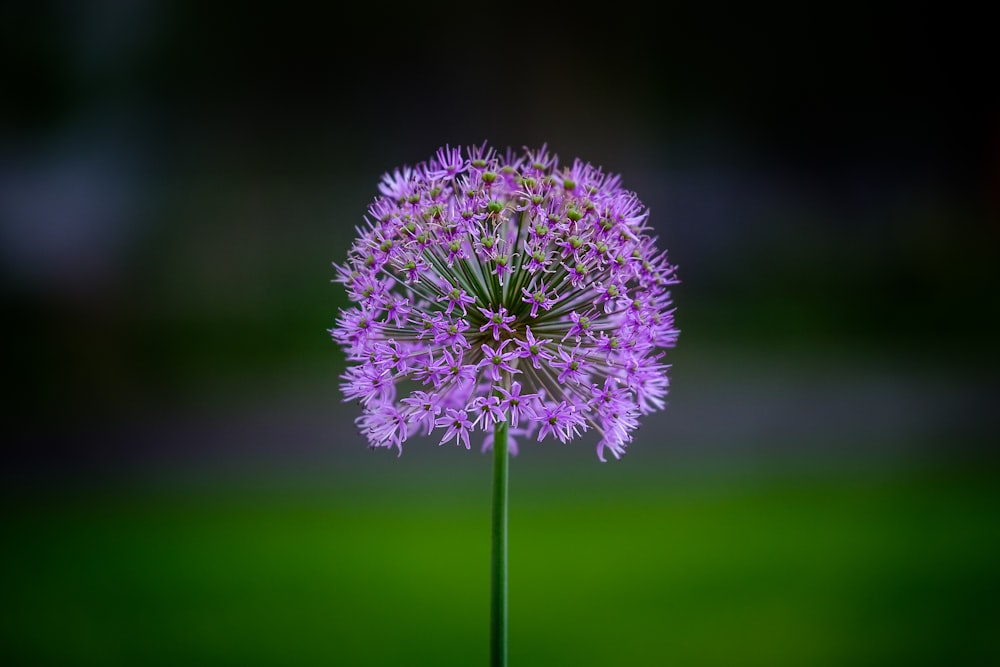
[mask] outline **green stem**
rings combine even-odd
[[[507,667],[507,621],[508,611],[507,588],[507,557],[508,473],[508,426],[506,421],[495,425],[493,449],[494,453],[493,472],[492,526],[491,571],[491,667]]]

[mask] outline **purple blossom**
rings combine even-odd
[[[368,439],[371,447],[396,447],[400,456],[402,452],[402,442],[407,436],[407,424],[405,419],[398,409],[391,404],[381,404],[367,408],[355,421],[361,431]]]
[[[580,288],[583,283],[587,281],[593,269],[592,263],[575,255],[570,258],[569,264],[562,265],[567,271],[570,284],[575,288]]]
[[[529,315],[530,318],[536,318],[539,307],[547,311],[551,309],[555,302],[557,297],[549,294],[548,288],[545,282],[541,280],[531,292],[526,288],[521,288],[524,295],[522,301],[529,304],[531,308]]]
[[[497,387],[497,391],[501,394],[500,408],[510,415],[510,425],[514,428],[518,427],[521,415],[534,416],[534,411],[529,407],[531,400],[539,398],[539,394],[520,394],[522,386],[520,382],[514,380],[509,390],[502,387]]]
[[[551,366],[560,371],[557,380],[560,385],[569,383],[576,384],[583,383],[587,376],[588,363],[583,355],[581,355],[579,347],[575,349],[571,352],[567,352],[563,347],[558,347],[559,358],[552,361]]]
[[[373,363],[376,368],[386,368],[393,372],[401,373],[405,374],[408,370],[408,360],[409,356],[399,343],[394,340],[390,340],[386,342],[376,343]]]
[[[567,338],[575,336],[577,342],[580,342],[582,335],[593,337],[591,318],[587,315],[573,310],[569,316],[572,325],[562,339],[564,342]]]
[[[423,391],[415,390],[408,396],[403,398],[400,402],[404,407],[403,414],[407,415],[409,422],[423,428],[425,434],[429,434],[435,426],[435,421],[441,410],[437,394],[429,394]]]
[[[545,242],[533,242],[526,239],[523,245],[523,250],[527,263],[522,263],[522,270],[532,274],[540,270],[544,270],[548,264],[550,254],[546,249]],[[531,296],[530,294],[525,296]]]
[[[523,340],[516,340],[517,345],[522,349],[519,352],[520,356],[531,360],[534,368],[540,370],[546,362],[552,360],[554,357],[548,345],[552,341],[549,339],[536,339],[529,326],[525,326],[525,336]]]
[[[389,369],[381,369],[375,364],[350,366],[341,377],[344,381],[341,386],[346,400],[360,399],[361,403],[366,405],[379,398],[384,399],[392,392],[393,388],[391,375]]]
[[[469,437],[469,433],[472,429],[473,425],[469,420],[465,410],[457,410],[452,408],[448,408],[445,415],[436,420],[435,425],[439,427],[444,427],[446,431],[439,444],[443,444],[454,438],[457,444],[464,444],[467,450],[471,447]]]
[[[500,306],[496,311],[486,308],[478,308],[486,319],[486,323],[479,328],[480,333],[491,329],[493,340],[500,340],[500,336],[501,330],[511,333],[514,333],[509,324],[515,320],[515,316],[507,314],[507,310],[504,306]]]
[[[454,287],[445,279],[445,288],[437,301],[447,301],[447,307],[444,314],[449,316],[456,307],[462,309],[463,316],[467,315],[466,304],[473,304],[477,301],[474,297],[470,296],[460,287]]]
[[[439,389],[458,384],[474,382],[476,378],[477,365],[465,364],[463,352],[460,348],[442,348],[439,358],[430,360],[427,367],[430,372],[430,379],[435,389]]]
[[[604,312],[609,314],[621,307],[620,305],[623,301],[627,302],[627,290],[619,284],[613,282],[606,285],[595,285],[595,289],[599,295],[595,305],[602,305]]]
[[[550,402],[544,403],[538,414],[538,419],[540,426],[537,440],[541,441],[548,435],[552,435],[564,443],[571,439],[578,434],[578,429],[587,427],[584,420],[572,403],[564,400],[558,403]]]
[[[391,299],[391,301],[386,305],[386,309],[384,323],[388,324],[391,320],[397,328],[402,327],[407,320],[410,312],[409,299],[397,296]]]
[[[448,145],[439,149],[436,154],[436,161],[434,161],[432,167],[428,169],[428,178],[437,179],[453,178],[467,168],[468,162],[462,155],[461,149],[457,147],[453,149]]]
[[[340,311],[329,334],[344,350],[349,365],[340,378],[344,398],[362,405],[357,427],[371,446],[401,449],[407,438],[441,432],[441,444],[453,440],[469,449],[471,430],[486,430],[486,448],[498,423],[509,422],[511,436],[568,442],[593,434],[598,458],[623,456],[643,415],[666,408],[670,365],[663,360],[679,337],[670,289],[680,281],[664,250],[657,248],[647,209],[634,193],[623,188],[620,177],[576,158],[564,166],[549,148],[499,153],[485,143],[464,149],[444,146],[425,162],[385,172],[345,262],[335,266],[335,282],[343,285],[351,304]]]
[[[448,346],[456,348],[467,348],[472,347],[464,333],[470,326],[466,320],[461,318],[454,321],[443,318],[434,322],[434,336],[433,340],[435,344],[443,346]]]
[[[476,416],[473,425],[478,425],[482,431],[491,431],[493,425],[504,421],[505,417],[504,413],[500,409],[500,399],[496,396],[477,396],[470,405],[469,410]]]
[[[511,340],[507,339],[495,347],[482,343],[481,348],[483,355],[483,359],[480,366],[487,369],[493,382],[500,382],[505,370],[508,374],[521,373],[512,366],[518,356],[517,352],[513,350],[504,352],[504,348]]]
[[[405,282],[410,283],[418,282],[422,274],[426,274],[430,268],[429,264],[418,254],[413,256],[402,256],[397,259],[395,270],[399,273],[403,275]]]

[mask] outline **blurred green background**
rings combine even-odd
[[[642,199],[684,282],[675,290],[680,334],[668,410],[648,417],[623,461],[599,464],[592,443],[524,443],[511,468],[510,659],[512,665],[990,665],[1000,663],[1000,473],[997,463],[1000,101],[986,74],[990,25],[979,16],[924,12],[913,4],[778,6],[725,14],[715,7],[665,5],[654,15],[621,2],[594,12],[577,7],[328,6],[259,3],[211,9],[201,2],[8,3],[0,12],[4,104],[0,106],[0,296],[5,314],[3,427],[0,663],[15,665],[480,665],[488,649],[490,459],[477,452],[408,440],[402,457],[367,450],[338,391],[343,358],[326,333],[346,297],[331,280],[383,172],[428,158],[440,145],[540,146],[616,171]]]

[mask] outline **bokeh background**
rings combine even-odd
[[[331,280],[383,172],[428,158],[440,145],[548,146],[566,161],[578,157],[617,173],[643,200],[684,282],[675,291],[681,339],[673,355],[671,405],[647,419],[625,459],[600,465],[590,444],[524,443],[511,468],[510,649],[511,665],[984,665],[1000,663],[1000,477],[997,464],[1000,124],[993,35],[985,16],[906,4],[814,4],[726,9],[711,3],[687,6],[489,4],[429,5],[167,2],[165,0],[6,3],[0,13],[0,257],[4,358],[0,661],[13,665],[485,665],[488,643],[490,457],[425,440],[407,442],[402,457],[367,450],[338,391],[343,356],[326,334],[345,298]]]

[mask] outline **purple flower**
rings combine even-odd
[[[562,340],[574,336],[576,337],[576,341],[579,343],[582,335],[593,336],[591,329],[591,319],[586,315],[575,311],[570,313],[571,326]]]
[[[476,416],[472,424],[480,426],[481,430],[488,431],[492,431],[492,426],[505,420],[505,416],[500,409],[500,399],[496,396],[477,396],[472,402],[469,409]]]
[[[576,436],[578,428],[586,428],[586,424],[574,405],[565,400],[558,403],[549,402],[544,404],[538,414],[538,420],[541,426],[536,440],[541,441],[548,435],[552,435],[564,443]]]
[[[480,365],[487,369],[493,382],[500,382],[504,371],[510,374],[518,373],[522,372],[512,366],[519,354],[512,350],[504,352],[503,348],[510,342],[509,338],[501,343],[495,348],[483,343],[481,347],[483,355],[483,359]]]
[[[396,447],[400,456],[402,452],[402,442],[407,436],[407,423],[403,415],[391,404],[370,404],[355,421],[361,433],[367,437],[372,448],[381,446],[390,447]]]
[[[556,297],[550,295],[546,283],[541,280],[531,292],[526,288],[521,288],[524,295],[522,301],[529,304],[531,308],[529,315],[530,318],[536,318],[539,306],[546,311],[550,310],[556,301]]]
[[[407,415],[411,423],[415,424],[424,429],[424,434],[429,434],[435,426],[437,416],[441,411],[437,395],[415,390],[408,396],[401,399],[400,403],[404,406],[403,414]]]
[[[516,317],[512,315],[507,315],[507,310],[504,306],[500,306],[495,312],[491,309],[479,307],[479,309],[486,319],[486,323],[479,329],[480,333],[491,329],[493,340],[500,340],[501,329],[506,332],[514,333],[508,323],[515,321]]]
[[[447,430],[439,444],[443,444],[454,438],[456,439],[456,444],[464,444],[467,450],[471,447],[469,437],[469,433],[472,429],[473,425],[469,420],[465,410],[458,410],[451,408],[447,408],[445,416],[436,420],[435,425],[439,427],[443,427]]]
[[[360,399],[362,403],[367,405],[377,399],[385,399],[393,389],[392,378],[389,370],[380,368],[374,364],[348,367],[346,371],[341,377],[344,381],[341,386],[346,400]]]
[[[600,389],[595,385],[591,388],[592,398],[589,405],[592,411],[598,415],[604,434],[597,447],[597,453],[600,460],[604,462],[603,450],[608,448],[617,459],[624,455],[626,444],[632,440],[631,433],[638,425],[638,407],[632,393],[627,388],[620,385],[616,379],[608,377]]]
[[[427,174],[429,178],[436,179],[454,178],[458,174],[464,171],[467,167],[468,161],[462,157],[461,149],[457,147],[453,149],[448,145],[439,149],[436,154],[436,160],[433,160],[428,166]]]
[[[340,312],[329,334],[345,351],[348,367],[341,376],[343,396],[363,406],[357,425],[371,446],[401,449],[407,438],[441,432],[441,444],[452,440],[469,448],[471,430],[491,431],[498,423],[510,423],[510,433],[540,441],[551,437],[565,443],[593,434],[598,458],[623,456],[642,415],[665,408],[669,386],[667,353],[679,339],[670,289],[680,281],[665,252],[657,247],[647,210],[635,194],[622,187],[620,177],[576,158],[564,166],[549,149],[498,152],[486,144],[463,149],[444,146],[425,162],[386,172],[345,262],[335,266],[335,282],[343,285],[351,304]]]
[[[470,326],[467,321],[461,318],[455,321],[451,321],[443,318],[434,322],[435,329],[434,338],[434,343],[442,346],[446,345],[458,348],[469,348],[471,345],[464,333]]]
[[[453,287],[445,278],[444,283],[445,287],[436,301],[447,301],[447,307],[443,314],[450,315],[453,309],[457,307],[462,309],[463,316],[467,315],[466,304],[473,304],[477,301],[475,298],[466,294],[465,290],[460,287]]]
[[[528,416],[534,415],[533,410],[529,407],[531,400],[539,398],[539,394],[521,394],[521,382],[513,381],[510,390],[498,386],[497,390],[501,395],[500,408],[510,415],[510,423],[513,428],[517,428],[519,424],[520,416],[524,413]]]
[[[519,339],[515,341],[520,348],[520,356],[530,359],[535,369],[541,370],[545,362],[552,360],[555,357],[546,345],[552,341],[549,339],[536,339],[531,331],[530,326],[525,326],[525,340]]]
[[[560,372],[557,378],[557,382],[561,385],[568,383],[579,384],[585,381],[588,364],[585,354],[581,356],[579,346],[571,352],[567,352],[563,347],[558,347],[559,358],[552,361],[551,365]]]

